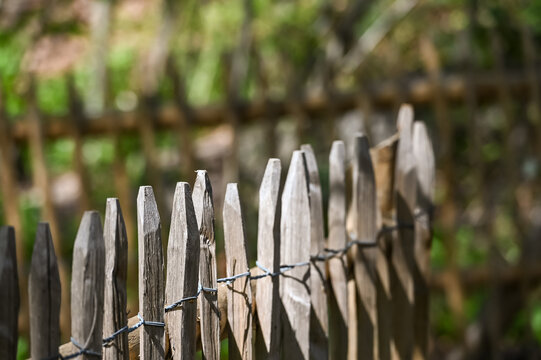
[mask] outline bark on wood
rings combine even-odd
[[[348,341],[348,305],[347,282],[347,258],[346,255],[329,260],[328,264],[332,290],[330,293],[329,320],[329,333],[330,359],[344,359],[347,357]],[[346,212],[345,175],[345,144],[341,141],[334,141],[331,150],[329,157],[329,166],[330,188],[328,212],[329,235],[328,242],[328,247],[332,249],[340,249],[346,247],[347,241],[345,224]]]
[[[257,258],[259,264],[271,272],[276,274],[280,269],[280,193],[281,163],[279,159],[269,159],[259,192],[259,210],[258,225]],[[279,276],[261,278],[257,284],[257,291],[255,295],[257,306],[257,313],[256,358],[279,359],[280,353],[280,319]],[[259,269],[258,274],[262,274],[263,270]]]
[[[376,269],[377,247],[370,248],[356,248],[354,252],[354,273],[359,298],[358,309],[358,355],[363,358],[379,358],[377,311],[377,280]],[[368,140],[364,134],[355,136],[352,178],[352,207],[354,226],[353,237],[361,241],[376,242],[377,230],[377,211],[375,177],[369,147]]]
[[[48,223],[39,223],[37,228],[35,241],[33,249],[28,288],[30,303],[29,309],[30,325],[31,355],[33,359],[41,359],[53,357],[58,353],[58,348],[60,344],[60,328],[59,322],[61,299],[61,288],[57,262],[52,239]]]
[[[198,228],[189,184],[184,182],[178,182],[176,188],[174,196],[168,245],[166,295],[166,302],[168,306],[181,299],[195,295],[198,289],[200,245]],[[170,310],[165,315],[170,346],[169,350],[173,359],[193,359],[196,351],[196,340],[195,333],[197,310],[197,301],[190,301]]]
[[[84,213],[75,241],[73,252],[73,262],[71,288],[71,309],[72,317],[71,321],[72,337],[84,348],[97,353],[102,354],[103,305],[105,256],[104,242],[102,226],[99,213],[95,211],[88,211]],[[92,355],[81,355],[81,359],[94,359]]]
[[[394,341],[393,356],[402,359],[411,359],[413,355],[414,331],[414,282],[413,278],[414,258],[414,230],[402,225],[399,230],[393,238],[392,253],[391,282],[393,303],[393,337]],[[416,199],[416,186],[415,161],[412,151],[412,134],[413,110],[410,105],[402,105],[399,112],[397,123],[400,137],[398,145],[395,175],[395,194],[397,223],[405,225],[413,223],[413,215]]]
[[[232,359],[244,359],[249,360],[253,358],[252,329],[253,316],[252,311],[252,295],[249,277],[241,277],[228,285],[227,301],[228,307],[229,347],[229,357]],[[227,276],[229,277],[250,271],[248,264],[244,226],[237,184],[231,183],[227,185],[223,210],[224,236]]]
[[[214,228],[214,209],[213,204],[212,189],[209,177],[205,170],[198,170],[193,192],[192,197],[199,230],[200,248],[199,278],[202,286],[213,289],[217,288],[216,258],[215,249],[216,249]],[[211,360],[216,360],[220,358],[220,308],[218,306],[218,294],[210,292],[203,292],[198,300],[200,320],[202,351],[203,358]]]
[[[160,217],[151,186],[142,186],[139,190],[137,201],[139,269],[139,300],[140,314],[145,321],[164,322],[164,270]],[[165,355],[164,328],[159,326],[143,325],[140,334],[140,358],[146,360],[163,359]]]
[[[311,263],[310,270],[310,288],[312,309],[311,313],[310,336],[310,356],[314,359],[328,359],[328,315],[327,296],[328,292],[327,285],[326,266],[324,262],[319,261]],[[301,145],[301,150],[304,151],[309,181],[310,222],[311,228],[310,232],[311,240],[310,251],[312,255],[322,254],[325,247],[322,195],[321,190],[318,167],[314,152],[310,144]]]
[[[281,263],[286,264],[292,264],[309,261],[310,255],[310,206],[308,192],[308,182],[306,165],[303,151],[294,151],[292,157],[282,196],[281,227]],[[310,295],[309,282],[310,270],[308,266],[300,266],[291,270],[280,279],[280,295],[283,307],[282,317],[283,339],[282,349],[284,358],[301,358],[308,359],[310,355]]]
[[[415,121],[413,128],[413,154],[415,158],[417,174],[417,202],[415,222],[415,279],[415,340],[414,357],[418,359],[426,359],[428,355],[429,327],[429,293],[428,280],[430,269],[430,249],[432,238],[432,230],[431,226],[435,181],[435,162],[433,148],[424,123]]]
[[[119,200],[115,198],[108,198],[106,208],[104,230],[105,254],[105,276],[104,305],[103,338],[107,338],[120,329],[127,325],[127,292],[126,288],[128,255],[128,241],[123,216],[120,205]],[[129,355],[128,344],[128,333],[123,333],[118,336],[112,341],[103,347],[103,359],[128,359]]]
[[[0,358],[9,360],[16,359],[17,351],[18,332],[19,294],[17,263],[16,256],[15,233],[13,227],[3,226],[0,229],[0,286],[2,289],[2,296],[0,296]]]

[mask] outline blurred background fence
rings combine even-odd
[[[469,357],[538,355],[541,338],[541,293],[539,289],[541,212],[539,192],[541,188],[541,99],[538,49],[541,39],[541,1],[499,0],[305,0],[297,2],[264,0],[205,1],[137,0],[74,0],[70,1],[8,0],[0,1],[0,203],[0,221],[16,227],[21,282],[25,283],[37,220],[49,220],[60,262],[61,283],[69,283],[68,271],[77,225],[84,209],[97,208],[103,213],[106,196],[118,196],[124,210],[129,242],[129,274],[136,274],[135,217],[133,201],[139,184],[153,185],[160,213],[168,218],[176,179],[192,179],[195,169],[207,168],[215,189],[216,208],[220,210],[226,182],[241,180],[247,224],[255,224],[258,183],[264,169],[257,165],[269,157],[278,157],[287,168],[290,152],[304,142],[313,143],[317,159],[325,159],[333,139],[351,140],[356,130],[364,130],[373,145],[393,134],[398,104],[407,101],[415,106],[416,116],[427,124],[434,143],[438,167],[432,255],[431,346],[433,356]],[[135,275],[128,289],[129,308],[137,309]],[[28,331],[28,316],[23,302],[20,323],[23,334]],[[247,228],[248,249],[256,237],[256,226]],[[22,335],[19,346],[22,357],[28,353],[28,343]],[[329,178],[325,162],[319,161],[322,182]],[[224,255],[218,255],[219,276],[225,275]],[[218,249],[223,249],[223,234],[217,233]],[[69,304],[68,293],[63,292],[63,304]],[[63,317],[64,329],[69,328],[69,318]]]

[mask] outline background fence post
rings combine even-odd
[[[432,229],[431,225],[435,187],[435,162],[433,148],[424,123],[416,121],[413,127],[413,153],[415,158],[417,173],[417,204],[415,218],[415,258],[416,262],[415,281],[415,338],[414,359],[426,359],[428,355],[429,329],[429,300],[430,290],[428,286],[428,278],[430,270],[430,250],[432,238]]]
[[[375,266],[377,252],[376,247],[364,248],[358,246],[354,252],[354,272],[359,301],[357,305],[358,333],[358,357],[369,359],[378,359],[377,294],[376,285],[377,279]],[[363,242],[375,243],[377,235],[377,211],[375,178],[367,136],[360,134],[354,138],[353,179],[352,204],[354,226],[353,231],[356,239]]]
[[[227,285],[227,314],[229,329],[229,358],[248,360],[253,359],[253,343],[252,324],[253,320],[252,307],[252,297],[250,276],[239,278]],[[246,242],[240,202],[237,183],[229,183],[226,189],[223,212],[224,239],[227,275],[229,277],[250,271],[247,258]]]
[[[396,217],[399,228],[393,237],[392,252],[392,265],[391,280],[393,304],[393,336],[395,348],[393,356],[402,359],[411,359],[413,354],[414,332],[414,282],[412,273],[414,264],[414,232],[411,228],[416,199],[416,187],[415,160],[412,153],[412,134],[413,110],[410,105],[402,105],[399,112],[397,123],[400,137],[398,145],[395,174],[396,178],[395,185]]]
[[[59,321],[61,301],[61,287],[56,256],[48,223],[43,222],[38,224],[32,256],[28,287],[29,300],[31,356],[34,359],[43,359],[52,357],[58,354],[58,348],[60,344],[60,329]]]
[[[153,191],[151,186],[140,186],[137,202],[139,273],[139,313],[146,322],[164,323],[164,268],[160,218]],[[140,333],[140,359],[145,360],[163,359],[165,356],[164,327],[147,324],[142,326]]]
[[[126,313],[127,297],[126,287],[127,277],[128,253],[128,241],[126,233],[126,229],[119,201],[117,198],[108,198],[106,206],[104,229],[105,257],[105,273],[103,339],[109,337],[116,331],[127,325],[127,317]],[[122,333],[115,338],[111,343],[107,344],[103,347],[103,359],[128,359],[129,355],[128,342],[128,333]]]
[[[215,252],[216,250],[214,226],[214,210],[211,184],[206,170],[198,170],[193,192],[192,197],[199,230],[200,247],[199,280],[203,287],[217,289],[216,256]],[[216,360],[220,359],[220,312],[218,309],[218,294],[213,292],[204,292],[198,297],[198,302],[200,310],[200,323],[202,350],[203,358],[210,360]]]
[[[348,347],[348,307],[347,284],[347,258],[345,254],[341,254],[339,257],[331,258],[328,265],[332,291],[329,291],[329,297],[330,301],[329,308],[329,335],[330,359],[346,359]],[[329,226],[328,247],[332,249],[341,249],[346,246],[347,240],[345,224],[346,218],[346,206],[345,179],[346,171],[345,167],[346,155],[345,146],[342,141],[334,141],[332,145],[329,157],[329,191],[328,222]]]
[[[293,264],[301,262],[308,262],[310,257],[310,207],[308,193],[308,182],[303,151],[294,151],[292,157],[282,196],[281,227],[281,264]],[[308,266],[299,266],[288,271],[287,276],[283,276],[280,280],[280,295],[283,307],[282,316],[283,340],[282,348],[284,358],[309,359],[310,355],[310,290],[307,281],[310,272]]]
[[[310,268],[310,289],[312,309],[311,311],[310,340],[310,356],[315,359],[328,359],[328,312],[327,299],[328,291],[327,287],[326,264],[322,261],[316,261],[311,263]],[[300,147],[304,154],[308,175],[309,185],[308,189],[309,193],[310,215],[310,255],[318,255],[322,254],[325,247],[323,209],[321,188],[318,167],[314,152],[310,144],[304,144]]]
[[[168,307],[181,299],[196,295],[198,289],[200,245],[198,227],[192,200],[191,190],[189,184],[185,182],[179,182],[176,186],[173,203],[167,253],[166,303]],[[196,327],[197,301],[185,301],[175,308],[167,309],[166,316],[171,355],[173,359],[193,359],[196,352]]]
[[[15,236],[14,228],[9,226],[2,226],[0,229],[0,287],[3,289],[0,298],[0,358],[9,360],[16,359],[17,352],[18,330],[19,303],[20,305],[16,253]]]
[[[281,163],[279,159],[269,159],[263,178],[259,192],[259,206],[257,252],[257,259],[260,265],[273,273],[280,271],[280,191]],[[257,290],[255,295],[257,307],[256,313],[257,315],[256,358],[279,359],[280,353],[280,319],[279,276],[268,276],[257,281]],[[259,269],[260,274],[264,272]]]
[[[83,348],[98,354],[102,354],[103,304],[105,259],[103,232],[99,213],[95,211],[85,211],[75,240],[73,252],[73,262],[71,288],[71,317],[72,338]],[[82,354],[81,359],[93,359],[96,357],[86,354]]]

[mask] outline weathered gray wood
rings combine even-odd
[[[61,299],[61,288],[58,267],[51,234],[48,223],[43,222],[38,224],[32,256],[28,287],[29,295],[30,334],[31,348],[31,356],[35,359],[42,359],[51,357],[57,354],[60,343],[60,328],[59,322]]]
[[[347,258],[345,255],[340,257],[330,259],[328,264],[332,290],[329,297],[330,301],[329,312],[329,335],[330,359],[344,359],[347,357],[348,341],[348,305],[347,282]],[[329,169],[330,186],[328,212],[329,235],[328,240],[328,247],[332,249],[340,249],[346,247],[347,241],[345,224],[346,218],[345,167],[345,159],[346,155],[344,143],[341,141],[334,141],[332,145],[329,157]]]
[[[72,276],[71,287],[71,331],[73,339],[84,348],[96,353],[102,354],[103,305],[105,266],[105,252],[102,226],[99,213],[95,211],[86,211],[83,215],[76,237],[73,250]],[[81,359],[95,359],[93,355],[81,355]]]
[[[308,182],[306,165],[303,151],[294,151],[292,157],[282,196],[281,227],[281,245],[280,256],[282,264],[291,264],[310,261],[310,206],[308,192]],[[287,276],[282,276],[280,280],[280,295],[283,307],[282,316],[283,340],[282,349],[284,358],[301,359],[308,359],[310,355],[310,293],[309,282],[310,270],[308,266],[299,266],[287,272]]]
[[[216,249],[214,228],[214,209],[213,204],[212,189],[209,177],[205,170],[198,170],[192,196],[199,231],[200,247],[199,280],[203,287],[217,289],[216,257],[215,250]],[[211,360],[218,360],[220,357],[220,313],[218,305],[218,294],[211,292],[203,292],[198,299],[198,303],[200,320],[202,351],[203,358]]]
[[[199,238],[199,232],[191,195],[191,190],[189,184],[184,182],[179,182],[176,186],[173,203],[167,254],[166,304],[169,306],[181,299],[196,295],[198,289],[200,245]],[[186,302],[168,311],[165,316],[169,338],[170,350],[173,359],[193,359],[196,351],[196,329],[197,301]]]
[[[145,321],[164,322],[164,275],[163,252],[161,238],[161,229],[160,218],[153,191],[151,186],[142,186],[139,190],[137,201],[138,235],[139,277],[139,312]],[[144,360],[163,359],[165,355],[164,328],[158,326],[144,325],[140,333],[140,358]]]
[[[379,359],[377,312],[377,287],[376,264],[377,250],[374,246],[370,248],[357,248],[354,252],[354,272],[358,295],[358,356],[364,359]],[[377,230],[377,211],[375,179],[368,140],[364,134],[359,134],[355,137],[352,179],[352,207],[354,215],[354,237],[364,242],[376,242]]]
[[[127,299],[126,280],[127,282],[128,246],[128,242],[124,220],[119,201],[117,198],[107,198],[104,226],[105,260],[104,314],[103,327],[103,339],[107,338],[120,329],[127,325],[127,314],[126,309]],[[129,355],[128,344],[128,333],[122,333],[109,343],[104,346],[103,351],[103,359],[128,359]]]
[[[252,295],[249,277],[241,277],[228,285],[227,302],[228,311],[227,315],[229,332],[229,358],[249,360],[253,358],[252,329],[253,316],[252,311]],[[223,212],[224,238],[226,261],[226,272],[228,277],[244,273],[250,271],[247,258],[246,241],[238,188],[237,183],[228,183],[226,190]]]
[[[310,356],[314,359],[328,359],[328,313],[327,296],[328,294],[325,262],[318,261],[311,264],[310,284],[312,308],[311,315],[310,342]],[[306,163],[309,181],[309,191],[311,223],[311,243],[310,247],[311,255],[315,255],[322,254],[325,247],[322,195],[320,183],[318,167],[314,152],[310,144],[303,144],[300,149],[305,153]]]
[[[393,317],[393,333],[394,345],[392,349],[394,358],[411,359],[413,355],[414,331],[414,282],[413,278],[414,260],[414,231],[406,226],[413,224],[413,213],[416,201],[416,182],[415,159],[412,152],[412,138],[413,108],[409,105],[402,105],[399,112],[397,124],[400,138],[398,143],[395,176],[395,188],[396,218],[400,228],[393,238],[392,251],[391,284]]]
[[[387,232],[382,234],[378,240],[376,268],[377,276],[377,300],[378,334],[379,358],[383,360],[391,358],[392,326],[392,304],[390,284],[391,245],[393,233]],[[371,149],[375,175],[379,213],[378,227],[385,226],[394,226],[394,178],[395,158],[398,139],[398,135],[396,134],[380,143],[375,148]]]
[[[281,172],[281,163],[279,159],[269,159],[263,178],[259,192],[259,207],[257,253],[257,260],[263,267],[273,273],[279,272],[280,266],[280,199],[279,195]],[[279,287],[279,276],[261,278],[257,283],[257,290],[255,295],[257,306],[257,318],[258,322],[256,340],[256,357],[263,359],[279,359],[280,353],[280,310]],[[262,269],[257,273],[262,274]]]
[[[0,358],[10,360],[16,358],[17,352],[18,330],[18,317],[20,300],[19,292],[17,266],[15,236],[14,228],[9,226],[2,226],[0,229],[0,286],[2,290],[2,294],[0,297]]]
[[[428,285],[428,280],[430,269],[430,249],[432,238],[432,229],[431,225],[435,185],[435,162],[433,148],[424,123],[418,121],[413,124],[413,154],[416,162],[417,188],[417,198],[415,224],[415,259],[416,271],[414,271],[415,289],[414,293],[415,305],[415,338],[414,359],[426,359],[428,355],[429,327],[429,299],[430,291]]]

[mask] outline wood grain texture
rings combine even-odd
[[[127,314],[126,310],[127,300],[127,292],[126,288],[128,259],[128,242],[124,220],[119,201],[117,198],[107,198],[104,226],[105,260],[104,316],[103,325],[103,338],[107,338],[127,324]],[[128,333],[123,333],[118,336],[111,342],[103,347],[103,359],[128,359],[129,355],[128,344]]]
[[[354,252],[354,272],[358,295],[357,313],[358,339],[358,356],[364,359],[379,359],[377,312],[377,284],[376,267],[377,247],[370,248],[356,248]],[[377,200],[374,171],[367,137],[363,134],[358,134],[354,140],[354,148],[352,177],[352,207],[354,223],[354,237],[362,241],[371,242],[376,242],[377,230]]]
[[[167,259],[166,305],[170,305],[183,298],[196,295],[198,289],[200,245],[199,238],[199,232],[189,184],[185,182],[178,182],[176,187],[174,195],[168,244]],[[193,359],[196,351],[196,331],[197,301],[186,302],[166,313],[165,317],[170,346],[169,350],[173,359]]]
[[[281,219],[281,247],[280,256],[282,264],[291,264],[308,261],[310,257],[310,206],[308,192],[308,177],[303,151],[294,151],[291,160],[282,196]],[[310,293],[309,282],[310,270],[308,266],[293,268],[280,278],[280,295],[283,307],[282,314],[283,343],[282,348],[284,358],[306,359],[310,358]]]
[[[60,343],[60,327],[59,322],[61,299],[61,288],[58,267],[51,234],[48,223],[38,223],[32,255],[28,287],[29,299],[31,354],[32,358],[37,359],[49,358],[57,354]]]
[[[279,159],[269,159],[259,191],[259,207],[257,253],[257,260],[261,265],[273,273],[280,270],[280,193],[281,163]],[[255,295],[257,306],[256,358],[279,359],[280,353],[280,319],[279,276],[263,278],[257,281],[257,291]],[[262,270],[258,269],[256,274],[263,274]]]
[[[97,353],[102,353],[103,305],[105,266],[105,252],[102,226],[99,213],[95,211],[86,211],[83,215],[74,244],[71,289],[71,312],[72,316],[71,323],[72,337],[85,348]],[[88,355],[81,355],[81,359],[92,359],[96,357]]]
[[[394,358],[405,359],[411,359],[413,355],[414,331],[414,282],[413,278],[414,260],[414,231],[410,228],[402,226],[393,238],[392,249],[391,285],[393,302],[393,333],[394,345],[392,349]],[[398,142],[395,176],[395,189],[396,219],[399,224],[413,224],[413,213],[416,201],[416,181],[415,160],[412,150],[412,138],[413,108],[409,105],[402,105],[399,112],[397,124],[400,138]]]
[[[0,296],[0,358],[9,360],[16,359],[17,352],[18,330],[18,317],[20,300],[19,295],[17,264],[16,255],[15,232],[13,227],[3,225],[0,229],[0,286],[2,289],[2,296]]]
[[[390,283],[391,246],[393,233],[386,232],[378,240],[377,254],[376,258],[377,288],[378,345],[380,359],[391,359],[392,330],[392,303]],[[385,226],[394,226],[394,175],[396,152],[398,140],[398,135],[396,134],[380,143],[371,150],[375,174],[376,186],[379,211],[378,227]]]
[[[229,333],[229,355],[230,359],[243,359],[248,360],[253,358],[253,343],[252,324],[253,320],[252,307],[252,295],[249,277],[243,277],[236,280],[228,286],[227,300],[228,308],[227,314]],[[223,212],[224,234],[224,238],[226,261],[226,272],[228,277],[243,273],[250,271],[247,258],[246,241],[238,188],[236,183],[228,183],[226,189]]]
[[[341,256],[341,257],[330,259],[328,263],[331,284],[332,290],[329,295],[330,302],[329,305],[329,354],[331,359],[344,359],[347,357],[348,341],[348,305],[347,282],[347,256]],[[328,247],[332,249],[340,249],[345,247],[347,243],[346,228],[345,229],[346,213],[345,165],[346,157],[345,144],[341,141],[334,141],[332,145],[329,157],[329,180],[330,186],[328,212],[329,235],[328,240]]]
[[[212,288],[217,288],[216,256],[215,252],[216,250],[214,226],[214,210],[212,192],[212,187],[206,170],[198,170],[192,196],[199,231],[200,247],[199,280],[203,287]],[[218,305],[218,294],[204,291],[198,299],[200,321],[202,352],[203,359],[216,360],[220,358],[220,311]]]
[[[435,159],[432,144],[427,132],[426,125],[422,122],[416,121],[413,126],[413,140],[412,149],[416,164],[417,186],[417,198],[415,224],[415,242],[414,246],[415,258],[414,278],[415,284],[414,298],[415,302],[415,338],[414,359],[426,359],[428,355],[429,327],[429,300],[430,290],[428,284],[430,272],[430,250],[432,238],[432,229],[431,225],[435,187]]]
[[[328,294],[325,262],[319,261],[311,263],[310,270],[310,289],[312,309],[311,311],[310,346],[310,356],[314,359],[328,359],[328,313],[327,296]],[[325,247],[325,243],[322,196],[318,167],[315,155],[311,145],[305,144],[300,147],[305,155],[305,160],[308,173],[309,187],[311,237],[310,248],[311,255],[315,255],[322,254]]]
[[[164,322],[164,268],[160,218],[153,191],[151,186],[142,186],[139,190],[137,201],[139,272],[139,312],[145,321]],[[140,358],[146,360],[163,359],[165,355],[164,327],[144,325],[140,333]]]

